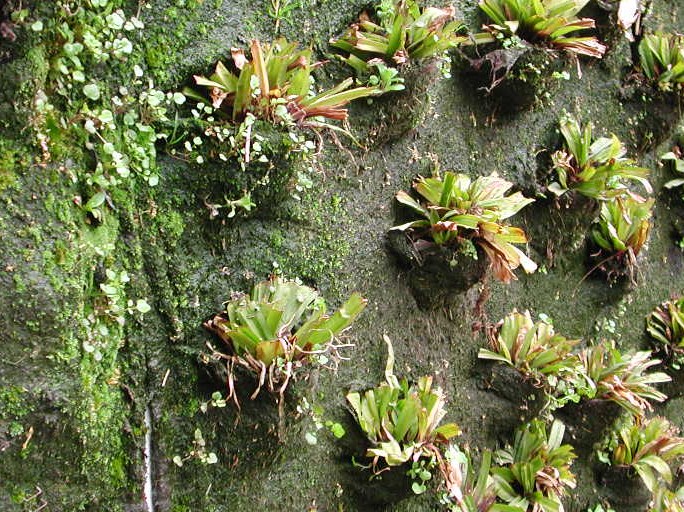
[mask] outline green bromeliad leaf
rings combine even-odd
[[[466,175],[446,172],[441,176],[419,179],[413,184],[419,199],[415,199],[402,190],[396,195],[397,201],[411,209],[419,218],[391,228],[391,230],[408,232],[411,237],[426,239],[437,245],[457,247],[466,241],[480,245],[491,261],[496,276],[505,283],[516,278],[512,271],[520,265],[527,273],[536,271],[536,264],[514,245],[526,243],[527,237],[522,229],[505,225],[503,222],[534,201],[518,192],[506,196],[513,184],[494,174],[473,179]]]
[[[481,0],[479,4],[480,9],[495,23],[484,27],[495,36],[503,33],[504,38],[516,35],[528,41],[535,43],[541,40],[558,49],[601,59],[607,48],[594,36],[569,36],[574,32],[595,28],[595,20],[588,18],[578,18],[577,14],[589,0]]]
[[[421,8],[415,0],[394,0],[391,5],[381,5],[378,11],[379,23],[372,22],[366,13],[339,39],[331,41],[332,46],[349,55],[341,58],[360,73],[367,74],[371,72],[372,61],[382,59],[386,65],[395,66],[418,60],[441,55],[448,49],[469,41],[464,33],[464,24],[453,20],[456,11],[452,6],[441,8],[431,7]]]
[[[260,283],[254,287],[250,296],[243,296],[226,304],[225,313],[217,316],[207,326],[219,335],[235,355],[240,356],[248,354],[268,366],[278,357],[293,358],[306,358],[306,352],[316,347],[323,347],[350,325],[365,308],[366,302],[358,293],[353,294],[333,315],[327,315],[325,303],[316,290],[296,282],[276,277]]]
[[[617,197],[610,201],[602,203],[599,217],[592,230],[591,235],[596,244],[610,254],[631,250],[636,257],[646,242],[651,228],[650,217],[655,200],[652,198],[645,200],[636,196],[629,195],[622,197]]]
[[[391,341],[385,336],[389,354],[385,376],[385,381],[375,388],[361,392],[351,392],[347,394],[347,399],[357,423],[371,444],[366,454],[370,457],[379,457],[388,467],[400,465],[412,458],[430,457],[434,455],[436,443],[444,442],[460,434],[458,426],[452,423],[439,425],[446,413],[444,395],[441,389],[432,387],[432,376],[421,377],[416,384],[410,386],[406,380],[399,381],[393,373],[394,358]]]
[[[647,318],[646,321],[647,332],[656,342],[656,350],[662,351],[669,358],[668,362],[673,368],[678,369],[684,361],[684,298],[678,298],[661,303]]]
[[[560,120],[560,130],[564,140],[564,148],[554,153],[552,158],[558,181],[550,183],[549,190],[559,196],[571,189],[593,199],[604,200],[626,195],[627,189],[623,181],[635,181],[641,184],[647,192],[652,193],[652,188],[647,179],[650,173],[648,169],[636,166],[633,160],[627,158],[625,148],[616,136],[593,138],[591,124],[586,124],[583,129],[574,117],[566,115]]]

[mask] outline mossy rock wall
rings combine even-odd
[[[50,47],[25,24],[17,28],[17,41],[2,40],[0,108],[0,219],[2,355],[0,359],[0,510],[147,510],[143,497],[145,433],[151,433],[153,507],[159,511],[315,510],[377,510],[363,498],[364,474],[352,466],[349,455],[359,449],[344,397],[347,391],[371,387],[382,379],[386,354],[383,335],[393,339],[397,374],[413,378],[432,373],[449,398],[449,416],[464,430],[460,442],[479,449],[493,448],[510,439],[525,410],[483,388],[477,351],[486,341],[472,326],[499,319],[514,308],[548,314],[561,334],[588,339],[614,338],[624,348],[645,348],[644,318],[657,304],[684,289],[683,253],[675,244],[673,228],[684,211],[678,194],[662,189],[668,177],[657,158],[668,149],[681,116],[678,105],[622,98],[621,85],[632,63],[631,48],[602,15],[598,24],[611,49],[602,61],[581,60],[581,79],[573,62],[565,64],[571,80],[555,80],[535,90],[535,100],[517,108],[513,98],[502,93],[484,95],[467,75],[458,72],[429,86],[430,112],[414,130],[384,144],[376,107],[360,102],[351,108],[350,128],[364,147],[343,140],[346,150],[328,140],[311,178],[315,184],[301,194],[249,217],[210,219],[202,200],[222,189],[210,172],[158,151],[159,183],[156,187],[130,186],[117,191],[103,223],[96,222],[75,204],[83,191],[75,176],[79,167],[93,165],[79,140],[55,140],[51,160],[44,162],[32,128],[32,100],[45,88]],[[529,195],[540,194],[545,177],[544,154],[558,143],[557,120],[563,110],[594,123],[599,133],[616,133],[643,165],[652,168],[656,202],[653,230],[635,284],[609,286],[599,279],[587,278],[585,234],[592,217],[561,209],[544,196],[523,211],[521,224],[532,237],[528,253],[543,268],[506,286],[489,281],[430,311],[419,309],[409,287],[409,273],[387,248],[386,231],[394,224],[393,196],[435,165],[476,176],[496,171]],[[285,428],[279,440],[277,405],[265,394],[251,402],[243,391],[241,413],[230,407],[198,411],[217,389],[198,360],[211,336],[201,326],[235,291],[244,290],[273,271],[275,265],[284,274],[319,288],[334,306],[355,290],[368,298],[368,308],[349,334],[355,347],[336,373],[322,372],[292,387],[285,410]],[[273,38],[274,21],[266,14],[270,1],[160,0],[139,5],[145,28],[137,44],[148,71],[165,90],[177,90],[253,37]],[[340,34],[368,3],[360,0],[305,0],[280,27],[286,36],[311,45],[323,58],[329,37]],[[93,358],[88,319],[94,308],[105,268],[129,273],[123,303],[145,297],[153,309],[143,316],[134,312],[98,340],[99,359]],[[579,511],[599,502],[600,490],[591,460],[575,461],[579,487],[565,499],[566,510]],[[683,30],[684,7],[679,0],[654,0],[643,25],[649,29]],[[171,459],[191,452],[196,428],[219,460],[211,466],[192,459],[177,467]],[[394,511],[432,511],[438,508],[433,492],[386,507]],[[683,428],[682,401],[678,397],[655,408]],[[474,0],[459,0],[456,6],[473,29],[481,23]],[[349,434],[340,442],[315,420],[340,422]],[[323,82],[346,76],[344,68],[332,65]],[[30,4],[32,17],[50,16],[50,9]],[[122,4],[126,12],[137,12],[137,1]],[[151,430],[144,425],[145,409],[149,410]],[[252,388],[248,377],[237,382]]]

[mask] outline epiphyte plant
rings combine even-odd
[[[655,202],[654,198],[644,199],[633,194],[628,194],[602,203],[599,217],[593,226],[591,232],[591,238],[598,248],[597,252],[592,254],[592,258],[598,262],[595,268],[602,270],[611,282],[621,276],[628,275],[632,281],[637,262],[637,257],[647,242],[651,227],[651,221],[652,209]]]
[[[555,420],[548,431],[545,423],[540,420],[532,420],[517,429],[513,444],[497,451],[494,458],[498,466],[491,469],[496,482],[499,498],[510,506],[518,508],[523,511],[556,512],[563,510],[561,499],[568,489],[574,489],[576,485],[575,475],[569,470],[575,456],[572,445],[562,443],[565,427],[561,421]]]
[[[517,369],[526,379],[530,379],[535,385],[546,389],[552,395],[560,381],[575,383],[579,380],[586,381],[581,376],[581,367],[579,358],[571,351],[581,340],[572,340],[555,333],[553,326],[545,321],[534,322],[529,312],[520,313],[515,310],[488,331],[490,349],[481,348],[478,355],[479,358],[503,363]]]
[[[612,466],[618,466],[627,467],[639,475],[648,489],[654,493],[657,489],[661,480],[671,484],[673,477],[669,464],[684,455],[684,438],[678,436],[679,430],[665,418],[657,416],[649,419],[643,419],[630,417],[628,422],[619,426],[617,430],[613,431],[598,454],[599,460]]]
[[[513,244],[524,244],[529,240],[521,228],[510,226],[503,222],[534,201],[518,192],[505,196],[513,184],[493,174],[472,179],[468,175],[445,172],[442,177],[438,175],[430,178],[419,177],[413,185],[420,198],[416,200],[403,190],[396,195],[397,201],[413,210],[420,218],[391,228],[391,230],[405,231],[414,242],[416,247],[420,251],[433,244],[448,247],[465,252],[464,248],[471,247],[470,253],[476,257],[476,246],[482,249],[489,259],[495,275],[500,280],[507,283],[516,278],[513,272],[520,265],[527,273],[536,271],[537,265]]]
[[[656,33],[644,35],[638,46],[641,70],[647,80],[655,84],[659,90],[664,92],[681,91],[684,83],[684,37],[677,34]]]
[[[492,41],[502,38],[508,38],[515,36],[530,43],[546,45],[553,49],[562,50],[575,54],[601,58],[607,49],[595,36],[577,36],[572,33],[595,28],[595,21],[590,18],[577,18],[578,13],[590,0],[480,0],[479,7],[495,23],[484,27],[492,36]]]
[[[490,472],[492,457],[491,451],[485,450],[482,455],[479,470],[475,470],[472,456],[468,450],[463,451],[459,447],[452,443],[447,448],[444,453],[445,466],[445,483],[447,491],[441,495],[441,501],[450,512],[478,512],[482,511],[495,512],[506,512],[500,505],[494,506],[496,499],[496,486],[495,481]]]
[[[583,128],[572,115],[564,115],[560,121],[560,131],[564,140],[564,147],[552,154],[553,170],[557,176],[557,181],[552,182],[548,188],[558,197],[571,190],[594,199],[607,199],[624,194],[627,189],[622,180],[637,181],[643,185],[647,192],[651,193],[652,189],[648,181],[649,170],[635,165],[634,161],[626,156],[626,149],[616,136],[594,138],[592,123],[586,123]]]
[[[332,88],[316,93],[312,92],[312,71],[324,63],[311,61],[312,53],[311,49],[299,49],[297,44],[281,38],[268,45],[254,39],[250,45],[250,61],[241,49],[231,49],[233,71],[219,61],[216,66],[215,73],[208,78],[200,76],[194,77],[197,84],[208,88],[212,107],[235,122],[243,120],[247,114],[278,124],[295,124],[308,127],[332,127],[325,120],[346,120],[347,114],[346,105],[352,100],[379,94],[379,89],[375,87],[353,87],[353,79],[348,78]]]
[[[391,66],[402,66],[422,59],[439,56],[448,49],[468,40],[467,36],[463,35],[464,24],[454,20],[455,9],[451,6],[441,8],[431,7],[421,8],[415,0],[381,0],[377,10],[378,23],[371,21],[369,15],[364,12],[357,23],[353,24],[342,37],[331,41],[332,46],[348,54],[343,60],[362,75],[368,73],[372,67],[382,63]]]
[[[680,369],[684,361],[684,298],[681,297],[666,301],[657,306],[653,312],[649,314],[646,320],[647,331],[654,342],[656,350],[664,353],[669,365],[676,369]]]
[[[346,395],[355,419],[371,445],[365,454],[372,459],[371,467],[375,475],[394,467],[402,465],[410,461],[415,463],[421,460],[434,458],[443,463],[438,446],[461,433],[459,427],[454,423],[440,424],[446,413],[444,392],[438,387],[433,387],[433,376],[425,376],[418,379],[417,383],[411,384],[405,379],[400,380],[393,374],[394,354],[390,338],[383,336],[388,348],[388,356],[385,372],[385,382],[374,388],[361,392],[351,392]]]
[[[665,400],[667,396],[655,388],[653,384],[668,382],[671,378],[663,372],[647,372],[648,369],[659,364],[660,360],[651,358],[651,351],[640,351],[632,354],[620,352],[613,342],[605,342],[588,347],[580,352],[579,356],[586,374],[593,382],[595,391],[589,398],[603,399],[615,402],[631,414],[635,416],[642,416],[648,411],[653,410],[649,400],[660,402]]]
[[[349,346],[339,342],[338,335],[349,327],[366,306],[366,300],[356,292],[334,313],[329,316],[324,300],[317,291],[296,281],[291,281],[276,276],[257,284],[249,295],[240,295],[226,303],[225,311],[215,316],[204,324],[206,328],[217,335],[224,344],[219,349],[208,343],[211,353],[204,357],[206,363],[214,361],[226,366],[227,374],[228,396],[239,407],[235,386],[235,371],[238,367],[245,368],[257,378],[258,384],[251,398],[256,398],[263,386],[278,396],[279,407],[283,406],[284,394],[289,383],[310,363],[325,364],[340,357],[337,350]]]

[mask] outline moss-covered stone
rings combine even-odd
[[[412,132],[364,149],[350,144],[347,153],[328,142],[318,168],[308,172],[313,186],[272,206],[268,215],[210,219],[202,200],[221,191],[196,169],[166,155],[159,158],[161,181],[156,189],[136,183],[113,190],[101,224],[76,204],[92,190],[77,180],[94,162],[82,139],[52,124],[52,161],[43,166],[43,151],[35,144],[32,100],[45,84],[52,49],[23,27],[10,61],[0,67],[1,82],[9,85],[0,92],[0,253],[0,301],[3,353],[0,363],[0,510],[34,510],[46,502],[51,510],[142,510],[144,410],[150,407],[153,454],[154,510],[230,511],[245,508],[289,510],[371,510],[358,490],[368,476],[350,464],[347,447],[319,425],[321,419],[341,422],[352,440],[354,426],[344,406],[345,391],[370,387],[381,379],[385,361],[384,333],[394,341],[397,374],[413,378],[431,373],[449,396],[449,417],[465,430],[460,442],[487,449],[506,439],[526,411],[482,387],[476,361],[485,337],[471,328],[500,318],[514,307],[550,315],[557,330],[570,337],[616,337],[623,348],[643,347],[643,317],[672,292],[681,293],[683,257],[671,238],[671,224],[682,211],[659,193],[653,233],[634,287],[609,287],[600,280],[586,279],[584,235],[592,213],[556,206],[543,195],[548,174],[543,154],[555,149],[557,118],[564,109],[596,124],[599,132],[614,132],[638,152],[640,162],[654,169],[653,181],[658,191],[666,178],[656,161],[671,135],[669,123],[661,123],[657,137],[645,142],[651,104],[625,102],[618,92],[631,57],[629,45],[616,40],[605,64],[581,60],[583,75],[555,81],[547,92],[532,88],[536,99],[521,104],[514,93],[504,101],[483,95],[457,75],[431,86],[432,109]],[[406,273],[386,250],[385,233],[394,223],[392,197],[425,168],[424,160],[476,176],[497,171],[529,194],[538,194],[538,202],[522,213],[524,229],[533,236],[529,251],[542,270],[507,286],[492,282],[462,294],[457,301],[427,312],[416,308]],[[234,291],[243,291],[275,269],[319,287],[333,305],[355,289],[369,298],[369,306],[348,337],[357,346],[336,373],[324,372],[294,386],[287,404],[284,440],[277,439],[278,412],[271,398],[243,399],[240,413],[229,407],[199,411],[215,389],[197,358],[211,336],[200,327]],[[140,58],[158,83],[174,91],[252,37],[271,38],[275,22],[265,13],[266,3],[165,0],[140,10],[146,27],[128,66]],[[282,33],[325,52],[327,40],[355,19],[367,2],[313,1],[280,24]],[[99,315],[108,304],[101,291],[107,269],[131,275],[118,300],[124,305],[146,297],[152,312],[125,314],[125,326]],[[598,499],[599,486],[590,461],[583,457],[574,464],[580,480],[566,508],[581,511]],[[684,12],[676,0],[656,0],[645,23],[648,28],[676,28]],[[171,459],[191,453],[196,428],[220,462],[209,466],[192,457],[179,468]],[[350,129],[355,135],[369,133],[379,124],[366,104],[353,107]],[[421,512],[437,508],[433,493],[392,504],[388,510]],[[657,409],[673,418],[682,418],[678,398]],[[457,2],[467,19],[476,24],[475,2]],[[337,79],[347,71],[332,65],[320,81]],[[124,80],[104,64],[97,71],[114,83]],[[100,354],[97,359],[86,344],[96,335]],[[124,2],[127,12],[135,11],[138,2]],[[105,325],[108,335],[94,332]]]

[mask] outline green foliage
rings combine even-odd
[[[603,505],[599,503],[600,504],[597,504],[593,507],[589,507],[586,512],[616,512],[611,508],[609,506],[605,509]]]
[[[601,204],[600,215],[593,226],[591,232],[591,239],[599,248],[599,253],[593,256],[599,260],[612,260],[617,266],[630,272],[636,264],[636,258],[647,240],[651,227],[650,220],[655,199],[644,199],[634,195],[626,195]]]
[[[177,467],[182,467],[188,460],[195,459],[201,463],[207,465],[215,464],[219,461],[217,455],[213,452],[208,451],[206,442],[201,431],[198,427],[194,432],[193,446],[186,455],[182,457],[179,455],[174,456],[172,460]]]
[[[595,27],[595,20],[588,18],[578,18],[577,13],[587,4],[589,0],[480,0],[479,6],[495,23],[484,28],[496,37],[510,37],[517,36],[531,43],[541,42],[548,44],[551,48],[592,57],[601,58],[607,49],[595,36],[573,36],[572,33]]]
[[[533,322],[529,312],[521,313],[514,311],[498,323],[489,333],[489,339],[492,350],[480,349],[478,357],[491,360],[502,362],[520,370],[524,374],[538,380],[544,375],[557,373],[563,368],[573,368],[576,364],[566,360],[579,340],[569,340],[562,336],[555,333],[552,325],[543,321]]]
[[[594,395],[588,397],[614,401],[631,414],[637,416],[641,416],[648,410],[653,410],[648,400],[664,401],[667,397],[651,385],[671,381],[670,377],[661,372],[645,373],[649,368],[660,363],[659,359],[651,359],[651,352],[643,351],[632,354],[622,354],[612,342],[599,344],[585,349],[579,355],[586,374],[596,386]]]
[[[367,456],[373,458],[372,466],[374,475],[387,468],[401,465],[409,461],[416,462],[423,458],[429,459],[435,457],[440,460],[438,445],[461,433],[459,427],[452,423],[439,425],[446,414],[445,397],[441,389],[432,387],[433,376],[420,377],[416,384],[409,385],[406,379],[400,380],[393,374],[394,356],[390,339],[385,336],[389,351],[385,374],[385,381],[378,386],[361,393],[352,391],[346,395],[357,423],[366,436],[371,445],[366,452]]]
[[[495,455],[495,461],[499,466],[491,470],[496,483],[498,497],[506,503],[522,510],[538,510],[544,512],[557,512],[562,509],[561,498],[568,489],[574,489],[576,483],[574,474],[569,470],[575,456],[572,446],[561,444],[565,428],[561,421],[554,421],[547,436],[547,426],[542,420],[534,420],[518,428],[516,432],[513,445],[497,451]]]
[[[641,69],[646,78],[655,83],[660,90],[667,92],[675,90],[681,91],[684,81],[684,37],[680,35],[659,33],[644,35],[640,42],[638,49]]]
[[[531,379],[537,385],[543,387],[552,395],[562,394],[570,391],[575,392],[575,388],[583,388],[586,384],[586,378],[583,374],[579,358],[571,352],[580,340],[570,340],[554,332],[553,325],[544,321],[533,322],[528,310],[522,314],[515,311],[488,330],[490,349],[480,348],[478,358],[501,362],[519,370],[526,378]],[[560,406],[564,397],[556,396]]]
[[[129,38],[144,28],[142,21],[135,16],[128,17],[122,9],[115,9],[113,3],[103,2],[71,12],[67,5],[59,5],[57,19],[64,20],[53,29],[61,45],[51,58],[51,75],[53,88],[80,122],[74,124],[73,119],[63,119],[59,121],[62,126],[71,126],[75,136],[86,140],[86,148],[95,153],[95,166],[84,174],[86,183],[94,188],[95,193],[122,185],[138,175],[151,186],[156,185],[159,179],[155,165],[156,154],[155,143],[165,135],[158,132],[159,124],[169,121],[166,114],[169,108],[185,100],[181,95],[173,96],[155,88],[151,81],[142,82],[143,70],[133,59],[134,46]],[[97,68],[116,72],[127,85],[114,90],[96,73]],[[49,112],[51,107],[47,102],[44,107],[48,113],[45,121],[48,126],[56,121]],[[56,136],[56,129],[48,131],[48,139]]]
[[[419,202],[402,190],[396,196],[398,202],[409,207],[422,218],[395,227],[391,230],[408,231],[410,237],[421,242],[423,247],[432,244],[459,248],[474,243],[487,254],[497,278],[504,282],[516,279],[513,270],[520,266],[528,273],[536,270],[536,264],[514,245],[526,243],[527,237],[522,229],[502,223],[534,200],[525,197],[519,192],[505,196],[512,184],[494,174],[472,180],[467,175],[445,172],[443,177],[419,178],[414,184],[414,188],[421,197]]]
[[[267,11],[269,16],[275,21],[275,33],[279,32],[282,21],[291,22],[294,11],[302,7],[302,0],[270,0]]]
[[[684,486],[681,486],[675,491],[670,490],[663,486],[660,486],[655,489],[654,495],[653,506],[649,512],[684,512]]]
[[[553,169],[557,174],[559,181],[549,184],[549,190],[559,196],[571,189],[593,199],[606,199],[625,194],[627,189],[621,180],[631,180],[640,182],[648,192],[653,192],[647,178],[650,170],[633,165],[634,161],[625,157],[626,151],[623,145],[615,135],[594,139],[592,134],[593,126],[589,123],[582,128],[577,120],[568,114],[560,120],[560,130],[565,142],[564,148],[552,154]]]
[[[680,369],[684,360],[684,296],[680,298],[666,301],[659,305],[646,319],[646,324],[647,332],[655,342],[656,350],[660,350],[665,353],[671,366],[676,369]]]
[[[599,458],[610,465],[630,467],[640,476],[650,491],[655,492],[659,485],[659,481],[663,480],[668,483],[672,483],[672,472],[668,464],[684,456],[684,438],[677,436],[679,430],[663,417],[656,417],[642,421],[631,416],[629,422],[621,426],[608,438],[599,454]]]
[[[235,122],[244,120],[248,113],[275,124],[295,124],[306,127],[333,127],[320,119],[333,120],[346,120],[348,111],[343,107],[352,100],[379,94],[379,89],[375,87],[358,87],[350,89],[354,80],[348,78],[332,88],[316,93],[312,93],[313,71],[323,63],[311,61],[311,49],[299,49],[297,44],[281,38],[268,45],[263,45],[257,40],[252,41],[250,46],[251,62],[241,49],[232,49],[232,71],[219,61],[216,66],[215,73],[209,77],[194,76],[196,83],[209,89],[209,100],[217,115],[223,115]],[[190,90],[185,93],[201,100],[205,98]]]
[[[331,41],[332,46],[350,55],[343,60],[360,73],[368,72],[369,61],[380,59],[391,66],[402,65],[408,62],[441,55],[448,49],[468,40],[467,36],[459,35],[465,26],[460,22],[452,21],[456,12],[453,6],[441,8],[431,7],[421,8],[416,0],[398,0],[394,2],[383,1],[377,11],[378,23],[372,22],[367,13],[362,14],[358,22],[352,25],[341,38]]]
[[[677,175],[681,176],[684,172],[684,157],[681,149],[684,147],[684,126],[680,125],[677,129],[676,144],[673,146],[672,151],[668,152],[661,156],[661,160],[669,164],[669,166]],[[680,177],[668,181],[663,186],[668,189],[684,186],[684,178]]]
[[[229,377],[228,383],[229,397],[239,407],[234,387],[234,369],[236,365],[247,369],[258,376],[258,385],[251,398],[256,398],[264,383],[271,393],[278,393],[281,405],[284,393],[290,381],[304,365],[314,362],[324,365],[329,361],[329,356],[335,358],[341,345],[336,342],[336,336],[349,327],[365,307],[367,301],[355,293],[332,315],[327,315],[325,302],[316,290],[294,281],[289,281],[276,276],[257,284],[250,295],[240,296],[226,303],[225,311],[204,324],[206,328],[217,335],[225,345],[219,350],[208,344],[212,352],[205,360],[225,361]]]
[[[483,453],[479,469],[476,473],[471,454],[467,451],[461,451],[456,445],[450,444],[444,454],[446,472],[445,477],[447,492],[442,495],[440,500],[450,512],[506,512],[508,508],[500,504],[494,505],[496,498],[496,483],[490,472],[492,457],[492,453],[486,449]]]
[[[232,48],[232,62],[228,65],[218,61],[213,75],[193,77],[202,90],[184,89],[185,95],[198,102],[190,107],[191,116],[179,122],[179,135],[170,137],[173,145],[182,144],[182,149],[172,149],[195,163],[237,161],[243,172],[235,175],[224,194],[224,204],[214,201],[206,203],[213,217],[221,207],[229,209],[229,216],[235,215],[237,207],[249,212],[255,204],[274,203],[277,191],[285,190],[295,173],[289,162],[310,159],[319,148],[312,138],[318,129],[334,130],[352,136],[347,130],[335,123],[348,119],[346,105],[352,100],[381,94],[379,83],[365,87],[354,87],[354,79],[348,78],[331,88],[316,92],[313,71],[324,64],[312,61],[312,49],[300,49],[297,44],[281,38],[268,45],[255,40],[251,41],[249,56],[241,49]]]

